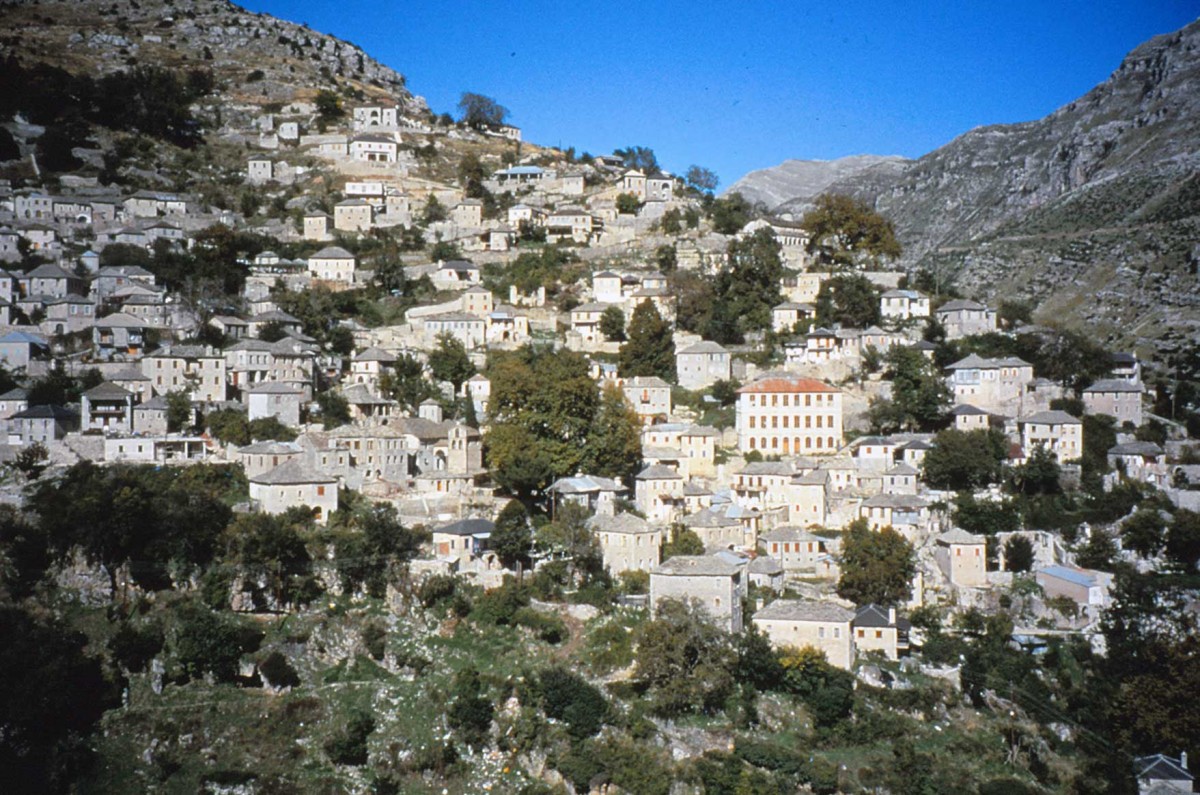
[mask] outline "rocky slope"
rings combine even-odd
[[[894,222],[906,250],[904,264],[912,269],[928,268],[956,278],[960,288],[987,298],[1014,296],[1037,301],[1043,318],[1096,321],[1120,336],[1159,336],[1200,322],[1200,299],[1193,246],[1200,232],[1200,21],[1174,33],[1156,37],[1132,51],[1109,78],[1082,97],[1038,121],[977,128],[901,169],[875,166],[829,186],[870,201]],[[800,212],[803,201],[785,204],[780,210]]]
[[[411,115],[424,115],[428,110],[425,101],[406,90],[404,76],[368,57],[360,47],[300,25],[243,9],[226,0],[7,0],[0,5],[0,56],[15,56],[24,63],[45,62],[76,72],[98,74],[148,64],[185,69],[210,68],[222,87],[226,103],[259,105],[309,99],[321,88],[337,90],[356,98],[393,98]]]
[[[793,199],[801,201],[815,197],[824,191],[832,184],[852,177],[869,168],[878,166],[884,171],[901,170],[911,161],[897,156],[855,155],[832,160],[788,160],[776,166],[751,172],[740,178],[726,189],[724,193],[738,192],[752,202],[761,202],[770,209]]]

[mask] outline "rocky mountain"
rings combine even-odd
[[[956,281],[961,290],[986,298],[1016,297],[1035,301],[1043,318],[1093,321],[1120,337],[1157,337],[1193,334],[1200,325],[1200,288],[1195,250],[1200,228],[1200,20],[1176,32],[1156,37],[1132,51],[1109,78],[1082,97],[1037,121],[977,128],[900,169],[888,164],[874,166],[830,185],[830,189],[866,198],[895,223],[906,252],[902,263],[910,269],[928,269]],[[781,206],[783,213],[802,211],[803,199]]]
[[[210,68],[222,89],[226,103],[258,106],[312,98],[318,89],[335,89],[358,98],[394,98],[410,116],[427,113],[426,101],[409,93],[402,75],[367,56],[361,48],[332,36],[317,33],[306,26],[247,11],[226,0],[5,0],[0,6],[0,55],[15,57],[23,63],[43,62],[72,71],[95,75],[147,64],[179,69]]]
[[[911,162],[906,159],[896,156],[857,155],[831,160],[788,160],[776,166],[751,172],[740,178],[726,189],[724,193],[738,192],[752,202],[763,202],[769,209],[793,199],[801,201],[815,197],[827,189],[831,184],[851,178],[865,170],[877,166],[885,171],[901,170]]]

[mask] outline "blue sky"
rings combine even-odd
[[[664,167],[680,172],[693,162],[714,169],[725,186],[748,171],[793,158],[824,159],[863,153],[920,156],[975,126],[1036,119],[1079,96],[1108,76],[1128,51],[1154,35],[1178,29],[1200,15],[1197,0],[955,0],[896,3],[881,1],[683,2],[679,0],[597,3],[510,1],[443,2],[376,0],[243,0],[247,9],[269,13],[351,41],[407,77],[410,90],[425,97],[436,112],[453,112],[462,91],[482,92],[506,106],[527,140],[601,154],[626,145],[650,146]]]

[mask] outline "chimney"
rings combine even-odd
[[[896,611],[895,607],[888,607],[888,617],[889,625],[896,625]]]
[[[1180,765],[1183,770],[1188,771],[1188,755],[1186,751],[1182,751],[1180,755]]]

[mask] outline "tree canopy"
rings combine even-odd
[[[871,529],[866,520],[859,518],[847,526],[843,537],[841,574],[837,588],[838,595],[861,605],[872,603],[884,605],[895,605],[907,601],[911,593],[911,581],[916,572],[916,554],[912,544],[890,526],[876,531]]]
[[[509,110],[490,97],[481,94],[470,92],[464,92],[460,97],[458,108],[460,115],[460,121],[468,126],[478,130],[495,128],[503,125],[509,114]]]
[[[626,334],[626,341],[620,348],[619,370],[622,377],[655,376],[670,382],[676,381],[676,369],[674,335],[670,323],[661,316],[653,302],[647,299],[642,301],[634,310]]]
[[[877,269],[887,260],[899,257],[901,250],[893,225],[868,205],[851,197],[838,194],[823,194],[816,199],[815,206],[802,217],[801,225],[809,235],[807,251],[820,265],[834,269]]]
[[[824,326],[840,325],[845,327],[864,329],[879,323],[881,316],[878,288],[862,274],[839,274],[821,283],[815,306],[817,323]]]
[[[769,229],[759,229],[746,238],[731,240],[727,247],[727,262],[717,275],[714,285],[715,300],[709,320],[708,337],[722,344],[741,343],[746,333],[771,328],[772,308],[783,300],[780,289],[784,273],[780,244]]]

